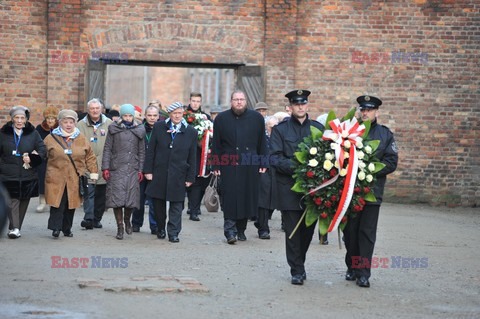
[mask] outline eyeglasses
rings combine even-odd
[[[246,99],[232,99],[233,102],[241,102],[246,101]]]

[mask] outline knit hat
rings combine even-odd
[[[45,108],[43,112],[43,116],[46,120],[47,117],[53,117],[57,118],[59,113],[59,111],[56,107],[50,106],[46,108]]]
[[[78,120],[78,114],[74,111],[70,109],[62,109],[58,114],[58,120],[61,120],[66,118],[70,118],[75,120],[76,123]]]
[[[120,108],[120,112],[119,112],[121,117],[126,114],[129,114],[133,116],[135,115],[135,109],[133,105],[131,104],[122,104]]]
[[[179,108],[183,108],[183,106],[181,102],[175,102],[173,103],[167,107],[167,112],[170,113]]]
[[[268,109],[268,105],[266,103],[262,102],[258,102],[255,106],[255,108],[253,109],[258,110],[263,109],[267,110]]]
[[[28,120],[29,116],[29,112],[28,108],[24,106],[18,105],[19,106],[14,106],[10,111],[9,113],[11,118],[13,119],[16,115],[24,115]]]

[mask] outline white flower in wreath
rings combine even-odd
[[[366,181],[369,183],[372,182],[373,178],[374,177],[370,174],[369,173],[366,177]]]
[[[347,172],[347,169],[346,168],[342,168],[340,171],[340,176],[346,176]]]
[[[347,159],[349,158],[349,153],[347,152],[344,153],[344,158]]]
[[[357,154],[358,159],[360,159],[360,160],[364,158],[365,154],[361,151],[360,150]]]
[[[356,143],[356,148],[358,149],[362,149],[363,147],[363,143],[360,141]]]
[[[337,168],[341,167],[340,166],[338,159],[337,161],[336,159],[334,166]]]
[[[336,143],[331,143],[330,146],[331,149],[335,149],[336,147]]]
[[[316,155],[318,151],[319,150],[315,147],[311,147],[313,148],[310,148],[309,153],[312,155]]]
[[[359,168],[363,170],[366,166],[365,162],[361,161],[359,161],[359,165],[358,163]]]
[[[371,154],[372,153],[372,149],[371,146],[367,145],[364,149],[367,154]]]
[[[310,159],[312,160],[309,160],[308,165],[312,167],[316,167],[318,165],[318,161],[314,159]]]
[[[334,159],[334,154],[330,153],[326,153],[325,155],[325,159],[327,160],[331,160],[330,161]]]
[[[373,172],[375,169],[375,165],[372,163],[371,162],[368,166],[368,170],[371,172]]]
[[[325,160],[323,164],[323,168],[328,171],[330,171],[333,166],[332,162],[329,160]]]
[[[357,178],[361,181],[363,181],[366,177],[365,173],[362,171],[360,171],[357,176],[359,177]]]
[[[349,149],[351,146],[351,142],[349,140],[345,140],[344,145],[345,148]]]
[[[343,139],[344,138],[347,138],[349,136],[349,132],[347,131],[342,131],[341,135]]]

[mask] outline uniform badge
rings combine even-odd
[[[370,101],[370,98],[367,94],[364,99],[366,101]]]
[[[391,145],[392,150],[396,153],[398,153],[398,149],[396,143],[397,142],[393,142]]]
[[[303,91],[302,90],[298,90],[297,93],[297,95],[303,95]]]
[[[106,132],[105,129],[100,129],[101,136],[105,136]]]

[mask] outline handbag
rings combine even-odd
[[[70,154],[66,154],[70,160],[74,168],[76,173],[79,178],[79,194],[82,198],[88,195],[88,180],[86,176],[82,175],[79,174],[75,164]],[[52,136],[55,140],[64,150],[66,149],[56,137],[52,134]]]
[[[218,185],[218,176],[213,176],[205,190],[204,200],[204,204],[208,212],[218,212],[220,204],[220,201],[217,189]]]

